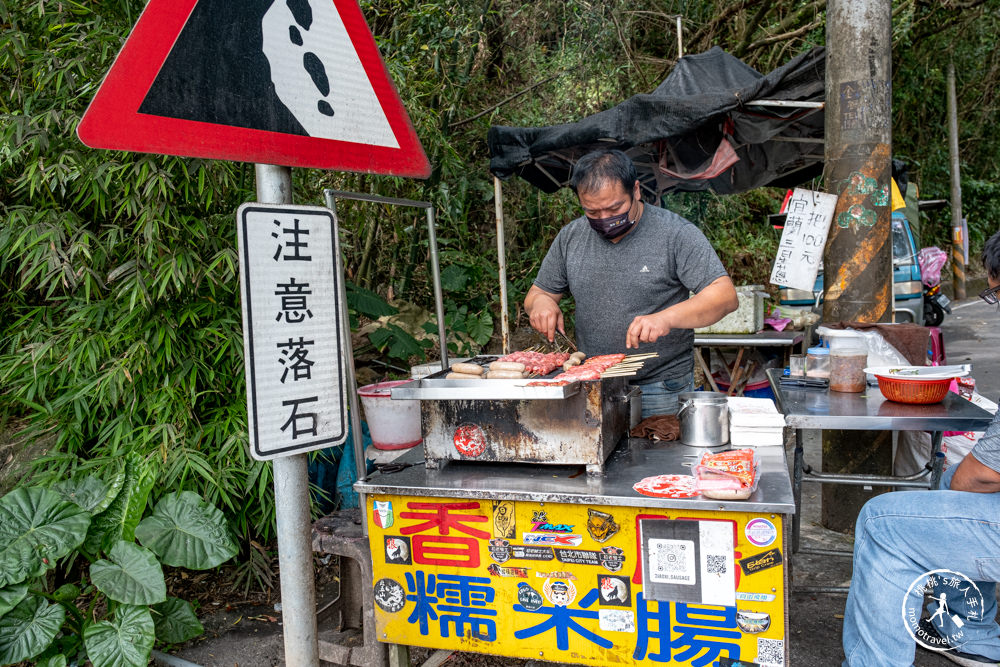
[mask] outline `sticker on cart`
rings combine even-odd
[[[782,556],[780,550],[776,548],[762,553],[747,557],[739,560],[739,563],[745,575],[750,575],[782,564]]]
[[[625,560],[624,549],[613,546],[601,547],[598,557],[601,565],[610,572],[617,572],[622,569]]]
[[[784,641],[779,639],[773,639],[757,637],[757,654],[755,661],[762,667],[784,667],[785,663],[784,658]]]
[[[510,559],[512,554],[512,549],[509,541],[501,538],[491,538],[488,543],[488,550],[492,559],[497,563],[503,563]]]
[[[385,536],[385,563],[390,564],[412,565],[410,546],[410,538],[399,536]]]
[[[617,632],[636,633],[635,617],[633,612],[628,610],[610,609],[598,609],[599,626],[600,630],[608,632]]]
[[[528,578],[528,568],[520,567],[502,567],[492,562],[487,568],[487,571],[491,576],[496,577],[523,578]]]
[[[599,575],[597,579],[601,605],[631,607],[631,592],[629,579],[627,577],[611,575]]]
[[[539,547],[512,545],[512,557],[515,559],[549,561],[554,559],[553,549],[549,547]]]
[[[640,494],[653,497],[672,498],[689,498],[699,495],[695,478],[689,475],[659,475],[645,478],[633,485],[633,489]]]
[[[474,458],[481,456],[485,452],[486,446],[486,437],[482,428],[475,424],[467,423],[458,426],[454,433],[453,440],[456,450],[463,456]]]
[[[517,596],[518,601],[523,608],[528,611],[535,611],[543,606],[544,601],[540,593],[534,589],[528,584],[523,582],[518,584]]]
[[[620,527],[611,514],[593,509],[588,507],[588,514],[587,529],[589,534],[593,540],[599,543],[606,542],[619,532]]]
[[[771,621],[770,614],[763,612],[757,612],[737,610],[736,616],[737,624],[741,631],[750,634],[758,634],[765,631],[770,627]]]
[[[726,657],[720,657],[716,663],[713,663],[718,667],[762,667],[758,663],[746,661],[747,660],[734,659]]]
[[[494,535],[499,538],[516,539],[516,534],[515,505],[513,501],[493,501],[492,504]]]
[[[536,577],[548,579],[563,579],[575,581],[577,576],[572,573],[567,571],[561,571],[543,572],[539,571],[535,573]]]
[[[696,575],[695,545],[693,541],[689,540],[663,539],[649,539],[648,544],[648,554],[650,577],[653,582],[689,585],[697,584]]]
[[[385,529],[390,528],[394,522],[393,507],[391,501],[376,501],[373,502],[373,521],[376,526]]]
[[[737,591],[736,596],[737,601],[762,602],[771,602],[776,599],[776,595],[768,593],[738,592]]]
[[[583,565],[591,565],[596,566],[600,564],[600,559],[599,552],[587,550],[563,548],[556,548],[554,549],[557,560],[564,563]]]
[[[775,540],[777,536],[777,531],[775,525],[767,519],[763,518],[755,518],[747,522],[744,531],[745,535],[748,541],[753,545],[759,547],[766,547],[771,545]]]
[[[572,604],[576,597],[577,591],[575,586],[571,580],[558,580],[546,579],[543,585],[543,592],[545,596],[553,605],[567,607]]]
[[[373,597],[376,604],[384,611],[391,613],[399,612],[405,606],[405,592],[401,584],[390,578],[384,578],[376,582],[374,586]]]
[[[522,542],[527,545],[542,545],[565,546],[571,547],[578,546],[582,543],[582,535],[578,534],[552,533],[522,533]]]

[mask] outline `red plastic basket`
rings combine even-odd
[[[939,402],[947,395],[952,378],[936,379],[931,380],[910,378],[903,378],[880,375],[876,375],[879,382],[879,387],[883,395],[889,400],[902,403],[913,404],[927,404]]]

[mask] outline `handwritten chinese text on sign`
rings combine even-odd
[[[812,291],[819,271],[830,226],[837,201],[837,195],[829,194],[796,188],[786,207],[786,220],[770,279],[771,284],[802,290]]]

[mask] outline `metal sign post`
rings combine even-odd
[[[289,667],[315,667],[319,666],[314,578],[312,560],[310,502],[308,485],[307,456],[304,452],[273,459],[273,467],[283,623],[284,652],[285,664]],[[263,203],[288,205],[291,201],[291,168],[256,164],[257,198]],[[248,397],[251,386],[248,381]]]

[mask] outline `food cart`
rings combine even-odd
[[[531,387],[517,381],[487,380],[472,388],[469,381],[444,379],[444,371],[394,389],[394,399],[421,401],[424,443],[397,459],[395,466],[358,482],[372,558],[376,634],[381,642],[588,665],[729,665],[741,660],[770,665],[788,665],[788,548],[794,503],[783,447],[759,448],[758,487],[747,500],[649,497],[632,488],[646,476],[688,473],[703,449],[628,437],[629,387],[623,378],[607,378],[564,385]]]

